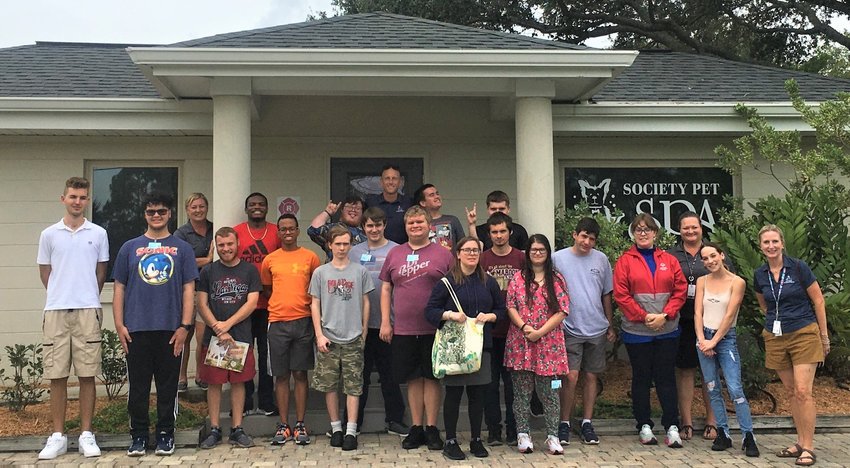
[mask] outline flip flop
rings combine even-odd
[[[794,450],[789,450],[789,448],[784,448],[780,451],[776,453],[776,456],[780,458],[798,458],[801,453],[802,453],[803,449],[800,445],[795,443],[793,447]]]
[[[803,448],[800,453],[795,462],[796,465],[801,466],[813,466],[816,462],[817,458],[813,450]]]
[[[703,439],[708,440],[713,440],[718,436],[718,432],[717,427],[713,425],[707,424],[704,429],[703,434]]]
[[[694,428],[690,425],[685,425],[681,427],[680,435],[682,440],[691,440],[693,436],[693,430]]]

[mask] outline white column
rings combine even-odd
[[[213,89],[223,94],[213,93],[213,196],[211,218],[216,227],[232,226],[245,220],[244,199],[251,191],[251,107],[250,82],[247,83],[247,94],[243,82],[224,82],[218,81],[213,83]]]
[[[516,212],[529,234],[541,233],[547,236],[554,247],[554,230],[555,188],[553,165],[553,129],[551,100],[554,96],[554,85],[551,81],[541,80],[525,80],[517,82],[515,117],[516,147],[517,191]]]

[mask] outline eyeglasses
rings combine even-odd
[[[547,252],[545,248],[539,249],[541,248],[536,249],[532,248],[534,249],[530,249],[530,253],[533,254],[541,255],[542,254],[546,254]]]
[[[283,232],[285,233],[290,232],[294,232],[298,231],[299,228],[297,227],[281,227],[280,229],[279,227],[279,232]]]
[[[163,208],[159,209],[146,209],[145,211],[145,215],[149,217],[153,217],[155,215],[164,216],[168,214],[169,213],[169,209]]]
[[[481,253],[481,250],[477,248],[461,248],[463,249],[459,249],[459,251],[465,254],[470,255],[477,255]]]
[[[647,227],[642,227],[644,228],[637,227],[639,228],[635,228],[634,231],[636,233],[643,234],[647,234],[651,232],[655,232],[653,230]]]

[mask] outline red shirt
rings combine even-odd
[[[246,222],[233,227],[237,233],[239,248],[239,258],[243,261],[252,264],[256,267],[258,272],[260,272],[263,261],[267,255],[276,250],[280,247],[280,242],[277,233],[277,225],[266,222],[265,228],[259,229],[251,229]],[[268,299],[261,293],[257,305],[258,309],[268,309]]]

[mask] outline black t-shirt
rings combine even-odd
[[[241,261],[234,267],[225,266],[220,260],[203,267],[198,285],[198,290],[207,293],[209,306],[217,320],[222,321],[229,319],[246,303],[248,292],[258,292],[262,290],[262,286],[259,274],[256,268],[247,262]],[[237,341],[250,342],[252,337],[250,315],[246,319],[231,328],[229,333]],[[203,344],[207,347],[214,333],[208,325],[204,333]]]

